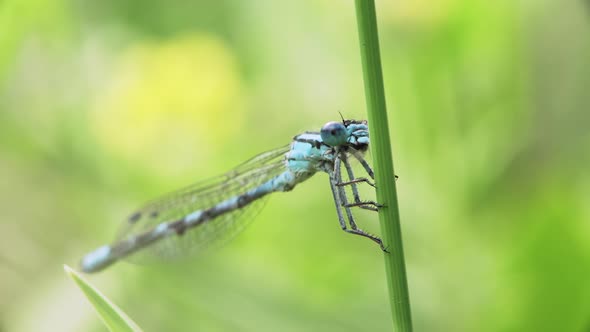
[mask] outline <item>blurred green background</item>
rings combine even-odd
[[[64,262],[74,267],[85,252],[112,240],[123,218],[144,200],[225,171],[257,153],[288,143],[294,135],[339,118],[339,111],[349,118],[366,118],[353,1],[320,0],[288,1],[169,1],[5,0],[0,5],[0,331],[105,331],[91,307],[61,269]],[[590,331],[590,30],[588,1],[547,1],[421,0],[417,1],[377,1],[384,72],[388,102],[414,324],[417,331]],[[384,331],[391,329],[382,255],[371,241],[346,234],[339,229],[326,176],[321,173],[288,194],[274,194],[254,223],[231,243],[206,255],[176,264],[139,266],[123,262],[89,279],[147,331]],[[369,213],[358,213],[364,227],[378,232],[377,217]]]

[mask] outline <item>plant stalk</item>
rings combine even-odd
[[[410,303],[406,273],[395,179],[389,134],[379,43],[374,0],[355,0],[364,82],[367,109],[375,174],[376,190],[376,199],[385,206],[378,209],[383,243],[388,252],[384,252],[385,265],[394,330],[404,332],[412,331]]]

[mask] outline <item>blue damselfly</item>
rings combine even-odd
[[[176,252],[194,251],[237,232],[242,224],[256,212],[262,198],[271,193],[289,191],[318,172],[328,173],[340,227],[345,231],[371,239],[384,248],[381,239],[358,228],[350,207],[356,207],[376,211],[381,206],[373,201],[360,200],[357,184],[366,183],[374,187],[374,172],[363,157],[369,146],[369,133],[366,121],[345,120],[341,122],[330,122],[324,125],[319,132],[306,132],[295,136],[289,145],[263,153],[249,160],[223,175],[188,187],[147,203],[127,219],[125,229],[120,238],[112,244],[103,246],[88,254],[82,259],[81,267],[84,272],[96,272],[144,248],[156,248],[160,256]],[[349,161],[350,157],[358,160],[370,178],[356,177]],[[352,193],[352,201],[347,197],[346,190],[350,186]],[[347,180],[343,181],[342,164],[347,175]]]

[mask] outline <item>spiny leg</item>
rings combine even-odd
[[[357,150],[351,147],[350,146],[349,150],[354,157],[359,161],[369,176],[374,180],[374,173],[372,169],[368,163],[367,163],[362,154]],[[396,181],[399,177],[398,176],[394,174],[394,177]],[[358,178],[361,179],[363,178]],[[360,180],[363,181],[365,180]]]
[[[357,150],[349,146],[349,150],[354,157],[359,161],[369,176],[374,180],[374,173],[372,169],[368,163],[367,163],[362,154]],[[394,174],[394,176],[396,180],[400,177]]]
[[[338,200],[337,205],[341,205],[338,208],[339,219],[343,217],[340,208],[341,206],[345,210],[351,229],[347,229],[345,222],[344,225],[343,230],[349,233],[362,236],[368,238],[377,243],[383,251],[387,251],[382,242],[380,238],[374,235],[368,233],[357,227],[351,210],[347,205],[349,204],[346,196],[345,187],[337,186],[331,181],[334,198]],[[335,164],[334,177],[332,181],[336,181],[336,183],[341,182],[341,162],[340,158],[336,158]],[[341,220],[341,226],[343,221]]]
[[[374,201],[358,201],[360,202],[348,203],[343,206],[348,208],[353,207],[357,207],[368,210],[378,212],[380,207],[381,207],[385,206]]]
[[[351,181],[355,179],[354,173],[347,158],[346,153],[340,153],[340,157],[339,160],[341,160],[344,164],[346,169],[353,195],[355,202],[359,202],[361,200],[360,199],[356,182],[350,182]],[[341,178],[338,180],[342,180]]]
[[[371,185],[374,186],[368,179],[358,181],[354,181],[358,179],[356,179],[352,168],[345,153],[341,153],[339,158],[345,166],[348,175],[349,181],[345,183],[341,181],[339,184],[341,187],[345,185],[350,185],[353,193],[354,203],[346,204],[345,207],[357,207],[373,211],[378,211],[378,209],[381,205],[373,201],[361,201],[356,183],[365,181]],[[342,180],[341,177],[338,179]]]
[[[343,230],[347,229],[346,223],[341,209],[341,203],[337,189],[336,183],[337,183],[334,172],[333,172],[329,174],[330,180],[330,185],[336,207],[337,214],[340,225]]]
[[[341,192],[343,207],[346,212],[351,229],[343,229],[348,233],[362,236],[370,239],[378,244],[383,251],[387,251],[382,242],[380,238],[372,234],[368,233],[361,229],[357,227],[355,222],[354,217],[349,207],[347,207],[347,199],[343,188],[337,188]]]
[[[367,173],[373,180],[375,179],[373,170],[367,162],[359,151],[353,148],[349,148],[349,149],[351,153],[359,162],[363,167]]]
[[[362,177],[360,178],[356,178],[352,180],[343,182],[336,184],[339,186],[345,186],[350,185],[354,183],[359,183],[364,182],[371,186],[375,188],[375,184],[366,178]]]
[[[341,160],[340,156],[344,155],[344,153],[339,153],[339,157],[336,158],[335,163],[335,170],[334,172],[337,183],[339,183],[342,181],[341,166]],[[342,187],[336,187],[340,201],[340,206],[345,207],[348,202],[346,195],[345,189]],[[351,228],[355,229],[357,228],[351,210],[344,208]],[[357,194],[358,197],[358,191]]]
[[[373,241],[379,245],[381,250],[387,252],[389,252],[385,246],[380,238],[371,234],[367,233],[360,229],[344,229],[345,232],[365,237]]]

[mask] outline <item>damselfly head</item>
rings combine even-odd
[[[368,135],[369,137],[367,122],[366,120],[343,120],[343,122],[329,122],[321,128],[320,133],[323,142],[328,145],[333,146],[339,146],[347,144],[351,144],[355,146],[360,145],[368,146],[369,140]]]
[[[335,122],[329,122],[323,126],[320,131],[320,134],[323,142],[331,146],[339,146],[347,143],[349,135],[347,129],[343,123]]]

